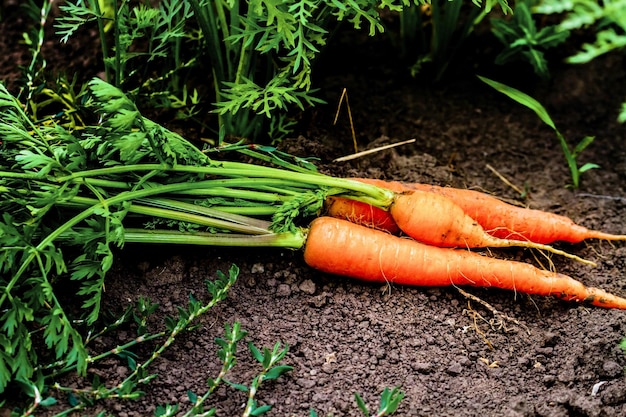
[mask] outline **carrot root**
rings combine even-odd
[[[493,247],[524,247],[547,251],[590,265],[596,266],[593,262],[547,245],[533,242],[498,238],[487,233],[480,224],[467,215],[460,207],[446,197],[441,195],[415,190],[398,195],[390,210],[391,216],[402,231],[416,240],[431,245],[442,247],[472,248]]]
[[[326,214],[329,216],[344,219],[357,224],[380,230],[383,230],[393,234],[398,234],[401,230],[387,211],[378,208],[365,203],[340,197],[327,197],[325,204]]]
[[[519,207],[506,203],[490,195],[473,190],[461,189],[416,183],[406,183],[363,178],[354,178],[356,180],[398,192],[416,190],[443,195],[451,200],[456,204],[469,216],[478,222],[487,233],[502,239],[529,241],[544,244],[548,244],[558,241],[577,243],[587,239],[594,239],[618,241],[626,239],[626,234],[613,234],[592,230],[577,224],[567,217],[538,210]]]
[[[600,289],[587,287],[578,281],[565,275],[539,269],[529,264],[491,258],[469,251],[440,248],[423,244],[410,239],[405,239],[380,231],[357,225],[345,220],[320,216],[311,223],[304,251],[305,262],[312,267],[324,272],[351,277],[372,282],[420,286],[438,286],[465,285],[506,289],[522,293],[556,297],[564,300],[582,302],[605,308],[626,309],[626,299],[611,294]]]

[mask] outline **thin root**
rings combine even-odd
[[[478,328],[477,319],[480,319],[489,325],[494,330],[502,330],[505,332],[511,331],[511,328],[507,327],[506,323],[512,323],[525,330],[529,335],[530,333],[528,327],[518,321],[518,320],[500,312],[490,304],[476,296],[467,292],[461,288],[454,286],[464,297],[468,299],[468,309],[464,310],[464,313],[466,313],[472,317],[476,331],[485,341],[490,348],[492,348],[492,344],[487,340],[483,331]],[[472,300],[480,304],[492,313],[494,317],[489,320],[486,319],[470,306]]]

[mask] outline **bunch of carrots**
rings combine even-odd
[[[31,342],[32,329],[42,329],[46,348],[85,371],[88,366],[86,348],[75,322],[93,326],[99,317],[106,276],[115,258],[115,248],[130,244],[172,244],[251,247],[280,247],[303,251],[305,263],[321,271],[379,283],[425,286],[467,285],[493,287],[587,303],[606,308],[626,309],[626,299],[586,286],[570,277],[524,263],[498,259],[470,250],[474,248],[515,246],[533,248],[588,263],[592,263],[549,245],[555,241],[578,242],[588,238],[626,240],[626,235],[612,235],[588,230],[563,217],[507,205],[494,198],[472,191],[360,179],[337,178],[319,173],[306,159],[294,157],[268,147],[238,143],[200,149],[174,132],[144,117],[129,97],[113,86],[94,78],[80,107],[81,119],[95,121],[80,127],[56,118],[36,118],[0,84],[0,262],[0,310],[8,324],[0,330],[0,339],[10,340],[14,349],[0,359],[0,390],[13,379],[30,380],[37,369],[37,347],[45,344]],[[83,302],[77,322],[74,308],[67,311],[61,298],[56,296],[55,288],[71,289]],[[237,152],[254,162],[236,162],[222,159],[228,151]]]
[[[319,173],[307,160],[284,154],[274,148],[238,143],[200,150],[179,135],[144,117],[123,91],[96,78],[89,85],[82,118],[99,122],[79,128],[59,122],[44,124],[30,118],[19,101],[0,85],[0,134],[2,138],[0,157],[0,270],[4,272],[0,281],[0,309],[19,310],[35,284],[45,290],[60,276],[71,276],[92,312],[88,314],[90,325],[97,319],[104,280],[114,257],[113,247],[133,243],[184,244],[303,249],[305,262],[324,272],[375,282],[422,286],[467,285],[493,287],[593,304],[600,307],[626,309],[626,300],[596,288],[589,288],[572,278],[528,264],[497,259],[470,250],[474,248],[517,246],[541,250],[589,264],[586,260],[550,246],[555,241],[577,242],[591,238],[626,241],[626,235],[614,235],[588,230],[563,217],[509,205],[487,195],[467,190],[363,179],[338,178]],[[234,162],[211,157],[229,151],[235,151],[258,162]],[[62,311],[59,301],[50,293],[42,290],[47,303]],[[50,312],[39,302],[32,320]],[[76,247],[81,255],[71,260],[63,257]]]
[[[556,241],[576,243],[586,239],[626,240],[626,235],[614,235],[591,230],[576,224],[569,218],[536,210],[517,207],[480,192],[419,184],[408,184],[365,179],[356,180],[396,191],[396,197],[387,211],[365,203],[339,197],[330,197],[326,203],[327,214],[333,217],[321,217],[312,222],[304,255],[306,262],[313,267],[331,273],[372,281],[424,286],[466,285],[507,289],[522,293],[556,297],[564,300],[583,302],[606,308],[626,309],[626,299],[612,295],[600,289],[587,287],[575,279],[559,273],[540,269],[525,263],[496,259],[467,250],[472,248],[517,246],[541,249],[585,261],[547,245]],[[332,253],[341,253],[340,259],[333,259]],[[407,237],[399,237],[400,232]]]
[[[506,289],[522,293],[556,297],[564,300],[582,302],[601,307],[626,309],[626,299],[608,293],[600,289],[588,287],[568,276],[524,263],[498,259],[468,250],[474,248],[501,247],[521,247],[537,249],[568,257],[589,265],[594,263],[550,246],[554,241],[577,242],[587,239],[626,240],[626,235],[616,235],[591,230],[576,224],[569,218],[541,211],[517,207],[480,192],[419,184],[408,184],[367,179],[344,179],[291,172],[292,179],[313,183],[325,183],[343,187],[324,196],[324,207],[306,229],[299,227],[276,233],[272,232],[272,224],[266,224],[265,232],[252,236],[194,233],[168,242],[207,245],[250,246],[274,246],[303,249],[304,259],[309,266],[327,273],[380,283],[422,286],[465,285]],[[134,230],[126,232],[126,241],[143,242],[162,242],[165,236],[175,237],[177,232]],[[368,204],[363,196],[340,196],[354,187],[362,192],[373,189],[361,188],[359,184],[371,187],[382,194]],[[241,221],[245,223],[248,217],[242,216]]]

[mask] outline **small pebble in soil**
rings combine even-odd
[[[312,280],[308,279],[299,284],[299,290],[307,294],[312,295],[316,292],[316,286],[315,284]]]
[[[608,360],[603,364],[600,374],[601,376],[609,378],[615,378],[619,376],[624,372],[622,367],[617,362]]]
[[[427,362],[416,362],[412,364],[412,369],[422,374],[427,374],[431,372],[432,372],[433,367],[431,363]]]
[[[318,308],[322,307],[326,305],[328,300],[327,297],[328,297],[327,293],[323,293],[311,299],[310,298],[309,304],[313,306]]]
[[[265,272],[265,268],[263,264],[261,263],[257,263],[252,266],[251,271],[254,274],[263,273]]]
[[[282,297],[287,297],[291,295],[291,287],[287,284],[279,284],[277,288],[276,295]]]
[[[458,375],[462,372],[463,368],[463,366],[458,362],[454,362],[448,367],[447,372],[448,374],[453,375],[453,376]]]
[[[316,383],[314,379],[302,378],[300,378],[296,380],[296,384],[306,389],[310,389],[315,386]]]

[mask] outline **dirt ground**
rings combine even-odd
[[[384,387],[400,386],[406,394],[397,416],[626,416],[626,358],[618,343],[626,336],[626,313],[492,289],[463,288],[497,309],[499,316],[454,288],[385,287],[321,273],[306,267],[298,251],[141,247],[129,246],[121,252],[107,282],[105,309],[119,312],[141,295],[161,304],[156,322],[187,302],[190,293],[202,300],[208,299],[203,282],[236,263],[242,271],[228,298],[203,317],[198,329],[179,338],[153,366],[158,378],[145,388],[145,396],[133,402],[108,401],[95,407],[121,417],[151,415],[158,404],[180,403],[183,410],[188,405],[187,390],[203,393],[206,379],[217,375],[220,365],[214,338],[223,334],[223,324],[239,321],[255,345],[271,347],[277,340],[290,346],[284,363],[294,367],[293,371],[262,387],[257,396],[260,404],[272,404],[271,416],[307,416],[312,408],[321,416],[361,416],[353,399],[356,391],[374,409]],[[483,190],[510,201],[569,216],[587,227],[617,233],[626,233],[626,150],[623,126],[616,122],[617,111],[626,94],[626,73],[622,56],[604,57],[579,68],[553,63],[553,79],[539,83],[522,64],[505,67],[473,66],[461,58],[440,85],[409,78],[384,39],[354,44],[338,40],[321,60],[316,81],[329,104],[308,112],[296,136],[281,143],[281,149],[302,157],[317,156],[322,171],[339,176],[360,176],[422,182]],[[585,173],[579,190],[566,188],[570,175],[555,135],[530,112],[476,80],[476,72],[519,87],[543,103],[570,144],[592,134],[596,141],[581,155],[581,162],[597,162],[602,168]],[[554,257],[555,268],[588,284],[622,295],[626,294],[626,244],[594,241],[559,247],[599,263],[596,269]],[[414,138],[415,143],[339,164],[332,159],[351,153],[350,128],[344,111],[335,127],[332,123],[341,89],[347,88],[359,146],[363,149]],[[24,55],[15,48],[21,26],[14,19],[0,21],[0,51],[13,51],[0,55],[0,77],[14,83],[15,64],[23,64]],[[93,72],[95,64],[68,59],[97,51],[61,49],[46,50],[51,68]],[[241,415],[245,394],[224,386],[209,401],[220,416]],[[242,343],[237,364],[229,379],[248,384],[260,368]],[[124,361],[111,359],[91,370],[113,384],[129,372]],[[536,263],[535,253],[520,249],[491,251],[494,256]],[[103,351],[133,337],[129,329],[105,337],[97,348]],[[468,44],[468,56],[492,57],[495,45]],[[529,193],[524,200],[503,178]],[[64,380],[63,384],[84,387],[87,381]],[[81,43],[93,46],[93,37]]]

